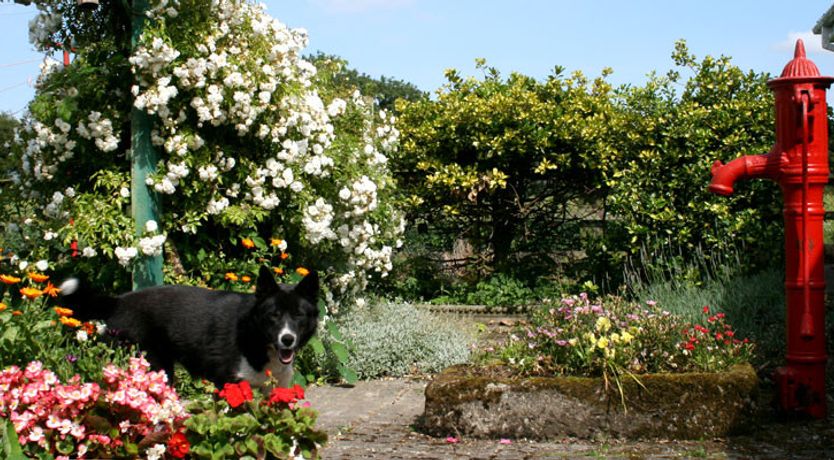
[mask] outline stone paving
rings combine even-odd
[[[457,443],[416,433],[411,426],[423,411],[425,381],[396,379],[359,382],[355,387],[340,387],[330,386],[310,388],[307,395],[314,407],[320,411],[319,426],[328,432],[330,440],[323,452],[324,459],[446,459],[455,458],[478,459],[537,459],[591,457],[619,457],[634,458],[635,452],[640,457],[662,458],[698,456],[721,452],[721,444],[714,442],[657,442],[651,443],[593,442],[568,439],[552,442],[535,442],[513,439],[510,444],[501,444],[499,440],[460,439]]]

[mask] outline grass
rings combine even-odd
[[[784,330],[785,326],[784,272],[782,268],[769,268],[754,274],[741,274],[737,269],[738,254],[727,254],[709,257],[704,254],[699,254],[688,263],[675,263],[663,258],[668,256],[660,255],[660,264],[655,260],[643,260],[641,266],[663,266],[668,268],[638,275],[633,269],[627,273],[632,298],[643,301],[654,300],[664,309],[694,321],[701,316],[703,307],[708,305],[713,312],[723,311],[739,336],[750,338],[756,345],[754,365],[769,366],[782,361],[785,348]]]

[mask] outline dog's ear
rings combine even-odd
[[[294,292],[303,298],[309,301],[314,305],[317,305],[319,292],[319,277],[316,271],[311,271],[294,287]]]
[[[278,290],[278,286],[269,268],[265,266],[261,266],[259,272],[256,288],[256,294],[259,296],[265,296],[277,291]]]

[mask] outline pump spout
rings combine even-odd
[[[783,166],[788,164],[787,156],[772,150],[769,154],[743,156],[735,159],[725,165],[719,159],[714,162],[711,169],[712,179],[708,187],[710,192],[726,196],[731,195],[734,191],[733,186],[736,181],[757,178],[777,179],[781,172]]]

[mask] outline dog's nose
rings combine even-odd
[[[280,342],[283,346],[288,347],[288,348],[293,346],[295,341],[295,336],[291,334],[284,334],[279,338]]]

